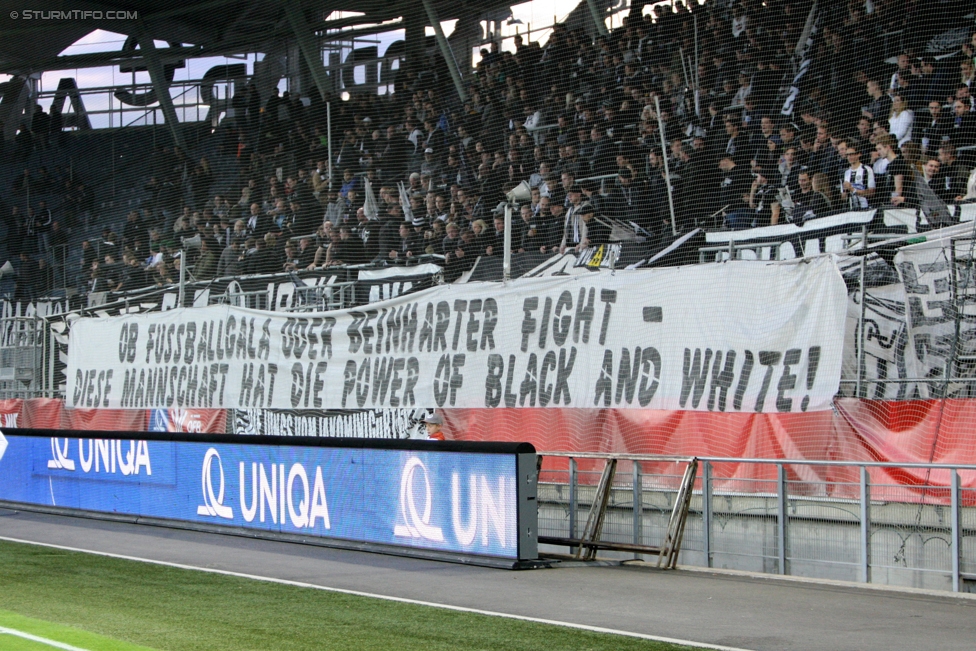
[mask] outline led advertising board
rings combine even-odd
[[[524,560],[537,558],[535,452],[526,444],[472,444],[417,441],[289,439],[285,445],[257,442],[264,437],[245,437],[66,432],[49,432],[73,437],[13,434],[18,430],[6,430],[6,448],[0,455],[0,501],[227,527],[458,554]]]

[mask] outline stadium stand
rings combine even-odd
[[[333,159],[322,135],[325,103],[283,93],[262,97],[252,83],[230,101],[241,109],[214,129],[190,127],[188,151],[156,142],[156,128],[66,133],[38,106],[31,123],[22,126],[0,180],[9,189],[2,209],[5,252],[18,270],[14,298],[27,300],[50,293],[126,292],[177,281],[182,245],[196,281],[351,265],[401,265],[437,259],[451,281],[470,271],[478,257],[500,257],[504,235],[501,206],[506,190],[526,180],[533,192],[511,222],[514,253],[563,254],[614,241],[639,251],[632,259],[649,259],[696,228],[708,234],[671,257],[671,263],[699,262],[728,242],[772,239],[826,217],[833,235],[892,236],[960,221],[975,198],[976,117],[970,91],[976,32],[967,33],[937,58],[922,52],[927,41],[970,9],[967,3],[830,3],[783,1],[658,5],[645,16],[636,2],[620,28],[594,37],[557,23],[545,45],[518,39],[515,53],[491,45],[466,81],[468,99],[463,103],[451,89],[442,61],[430,60],[431,76],[409,68],[389,94],[360,93],[332,104]],[[796,242],[793,255],[822,251]],[[885,35],[902,31],[895,46]],[[784,246],[763,255],[784,256]]]

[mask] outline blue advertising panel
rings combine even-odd
[[[218,441],[60,438],[15,435],[6,430],[6,450],[0,450],[0,501],[235,527],[263,531],[512,559],[529,558],[520,554],[519,526],[520,498],[518,487],[519,455],[427,449],[385,449],[381,447],[274,445]]]

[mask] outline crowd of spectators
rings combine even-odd
[[[80,269],[90,289],[116,291],[175,281],[185,260],[195,280],[356,264],[401,264],[441,255],[449,278],[459,277],[480,256],[502,255],[506,191],[526,181],[532,197],[515,208],[511,237],[513,251],[549,254],[578,250],[623,237],[660,248],[691,228],[736,229],[803,221],[840,212],[881,206],[916,207],[931,195],[948,204],[976,199],[970,147],[976,146],[976,114],[973,103],[975,30],[935,58],[925,51],[929,39],[958,26],[969,5],[890,0],[820,4],[802,75],[797,76],[796,53],[812,4],[809,0],[745,0],[658,6],[646,16],[637,2],[621,27],[602,37],[556,24],[545,46],[516,37],[514,53],[491,44],[465,82],[467,99],[462,102],[436,64],[404,67],[391,94],[360,93],[332,102],[333,140],[331,161],[322,102],[276,92],[265,98],[250,84],[232,99],[233,113],[218,129],[214,171],[205,157],[195,162],[177,148],[155,151],[145,205],[129,214],[120,234],[105,231],[97,254],[86,244]],[[24,229],[24,256],[31,260],[60,241],[51,212],[39,205],[11,218]],[[88,218],[90,195],[81,183],[68,183],[62,228]],[[881,35],[901,32],[901,52],[886,60]]]

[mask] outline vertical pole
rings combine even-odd
[[[574,539],[577,537],[576,527],[577,505],[577,463],[575,459],[571,458],[569,464],[569,538]],[[571,553],[575,553],[575,548],[571,548]]]
[[[178,307],[184,307],[186,276],[187,252],[185,248],[181,250],[180,261],[179,285],[178,294]]]
[[[504,215],[504,244],[503,267],[503,282],[508,283],[511,279],[511,258],[512,248],[511,239],[512,207],[510,203],[506,203]]]
[[[861,306],[858,330],[858,365],[856,381],[856,397],[862,397],[862,379],[866,372],[865,366],[866,362],[864,346],[865,346],[865,333],[864,329],[866,314],[866,292],[865,288],[866,268],[866,256],[861,256],[860,273]]]
[[[331,102],[326,102],[327,114],[327,143],[329,162],[328,169],[329,189],[333,190],[333,168],[334,164],[332,142],[331,117]]]
[[[465,91],[461,74],[449,43],[445,36],[435,8],[431,0],[423,0],[423,4],[425,8],[431,26],[435,33],[436,40],[460,99],[462,103],[468,99]]]
[[[319,42],[313,35],[310,29],[305,15],[298,0],[285,0],[284,7],[286,18],[296,39],[301,54],[305,61],[322,100],[325,100],[328,92],[328,78],[323,63]]]
[[[678,236],[673,198],[668,159],[668,148],[664,131],[664,124],[661,116],[659,98],[655,94],[655,108],[659,127],[659,131],[662,144],[662,153],[664,161],[665,169],[667,193],[672,225],[672,232],[674,236]]]
[[[633,462],[633,542],[636,546],[642,544],[642,526],[643,514],[642,491],[642,481],[640,465],[638,461],[634,460]],[[638,560],[642,559],[642,555],[636,552],[633,557]]]
[[[866,466],[860,466],[860,520],[861,556],[860,560],[861,568],[861,576],[862,582],[871,583],[870,548],[870,481],[867,468]]]
[[[779,573],[783,575],[787,574],[786,568],[787,552],[786,536],[787,534],[787,509],[786,505],[787,495],[787,487],[785,467],[781,462],[777,466],[777,490],[778,512],[777,524],[778,528],[778,555]]]
[[[951,483],[951,542],[950,546],[952,558],[952,591],[959,592],[961,588],[960,564],[961,558],[960,504],[960,480],[958,470],[952,468],[950,477]]]
[[[712,567],[712,524],[713,518],[712,507],[712,468],[709,461],[702,461],[702,502],[703,550],[705,557],[706,567]]]
[[[587,4],[599,35],[605,36],[608,35],[608,31],[605,22],[600,13],[600,9],[597,5],[595,0],[587,0]]]

